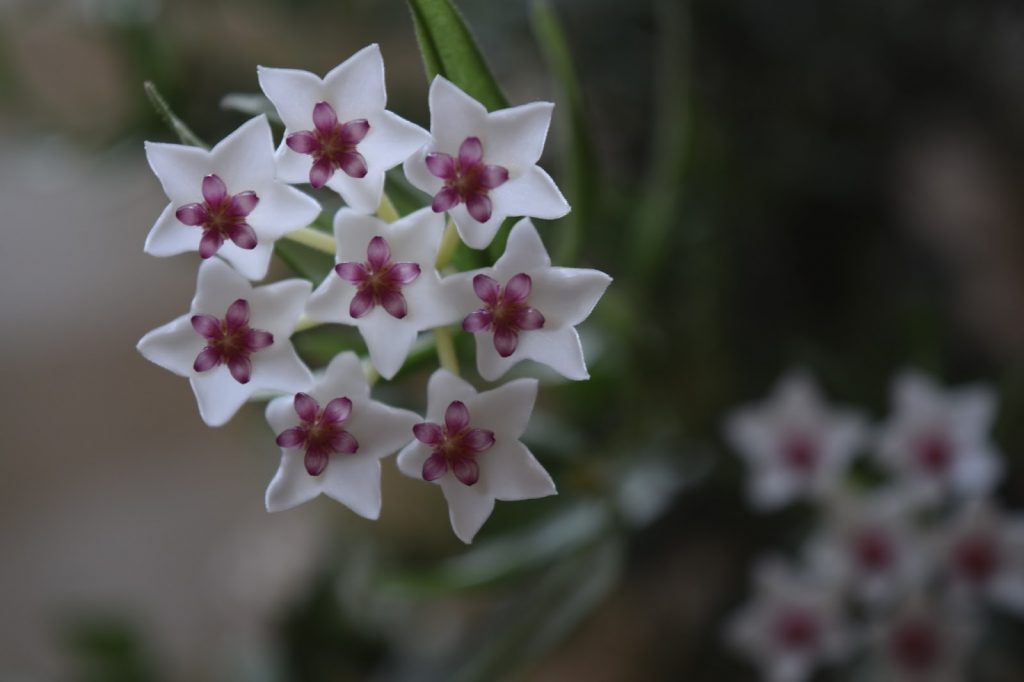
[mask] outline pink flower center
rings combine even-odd
[[[494,330],[493,344],[500,357],[508,357],[514,353],[518,344],[518,336],[521,331],[541,329],[546,322],[543,314],[528,305],[527,299],[532,289],[532,281],[528,274],[520,273],[511,278],[503,289],[495,279],[482,274],[476,275],[473,280],[475,294],[484,302],[485,306],[467,316],[463,322],[463,329],[468,332],[477,333],[486,330]]]
[[[421,269],[416,262],[392,262],[390,249],[386,241],[380,236],[375,236],[369,243],[367,250],[367,259],[366,263],[350,262],[340,263],[334,268],[338,276],[356,287],[357,291],[350,305],[349,314],[357,319],[365,315],[377,305],[381,305],[389,314],[398,319],[404,318],[408,313],[406,299],[401,292],[403,286],[410,284],[420,275]]]
[[[255,208],[259,201],[258,195],[251,191],[246,191],[233,195],[229,194],[225,184],[219,176],[212,174],[204,177],[202,183],[203,202],[188,204],[177,209],[176,218],[185,225],[201,227],[203,232],[199,247],[200,256],[205,259],[214,255],[220,248],[226,239],[230,239],[237,247],[248,250],[257,246],[257,237],[252,227],[246,222],[246,218]]]
[[[890,633],[888,644],[891,655],[898,666],[906,670],[916,673],[925,672],[934,668],[939,659],[941,646],[941,638],[935,628],[928,622],[920,618],[916,618],[899,623]]]
[[[357,119],[341,124],[332,106],[326,102],[319,102],[314,108],[312,116],[314,129],[290,134],[285,141],[288,147],[298,153],[312,156],[313,162],[309,176],[311,185],[315,188],[323,187],[338,169],[356,179],[365,177],[368,171],[365,158],[357,151],[357,147],[370,130],[370,125],[366,119]]]
[[[799,433],[793,433],[785,437],[782,443],[780,453],[782,460],[787,467],[802,474],[809,474],[816,468],[819,454],[817,444],[807,435]]]
[[[947,473],[951,467],[954,455],[953,445],[944,433],[929,433],[917,439],[912,448],[914,458],[918,466],[927,473],[936,476],[941,476]]]
[[[320,475],[326,467],[332,454],[355,454],[359,446],[357,441],[344,427],[352,412],[352,404],[349,398],[341,397],[331,400],[322,410],[315,399],[304,393],[296,393],[294,400],[294,408],[301,421],[298,426],[288,429],[279,434],[276,442],[280,447],[305,449],[304,465],[309,475],[314,476]]]
[[[778,614],[775,620],[773,629],[776,640],[784,647],[790,649],[809,649],[817,645],[821,634],[821,625],[816,614],[809,610],[801,608],[789,608]]]
[[[457,157],[438,152],[427,154],[425,161],[429,171],[436,177],[444,180],[443,188],[433,197],[432,208],[434,212],[444,212],[461,203],[465,203],[469,214],[479,222],[484,223],[491,219],[492,209],[489,191],[503,185],[509,178],[508,170],[501,166],[484,164],[482,143],[478,137],[468,137],[461,143]]]
[[[986,535],[977,535],[961,539],[953,548],[953,561],[955,569],[960,576],[972,584],[979,585],[988,581],[997,571],[1001,562],[997,545],[992,538]]]
[[[894,547],[891,539],[883,530],[875,528],[862,530],[854,537],[852,550],[855,560],[860,567],[869,571],[884,571],[892,565],[895,557]]]
[[[423,465],[422,474],[424,480],[433,481],[444,475],[450,468],[458,480],[469,487],[479,480],[479,466],[476,460],[477,455],[491,448],[495,441],[494,433],[490,430],[470,428],[470,416],[467,407],[460,401],[453,401],[446,409],[444,426],[428,422],[414,426],[413,432],[416,439],[432,448],[432,452]]]
[[[240,383],[245,384],[250,380],[252,368],[250,355],[273,344],[273,336],[268,332],[250,328],[249,323],[250,311],[248,302],[244,299],[237,299],[229,307],[223,320],[211,315],[199,314],[191,316],[192,327],[206,340],[207,345],[198,355],[194,363],[194,371],[204,372],[223,364],[227,365],[233,378]]]

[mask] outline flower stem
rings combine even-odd
[[[454,221],[449,218],[442,239],[439,249],[436,264],[436,268],[439,272],[449,265],[460,242],[457,230]]]
[[[383,191],[380,203],[376,213],[379,218],[384,221],[390,223],[396,221],[401,217],[387,193]]]
[[[380,378],[379,374],[369,358],[365,358],[362,363],[364,372],[368,386],[372,388],[377,383]]]
[[[319,326],[324,323],[304,316],[302,316],[298,321],[295,326],[293,333],[301,332]]]
[[[335,239],[332,236],[318,230],[308,227],[303,227],[288,233],[284,237],[318,251],[334,256],[336,251]]]
[[[459,377],[459,365],[457,356],[454,345],[453,337],[449,328],[445,327],[433,329],[436,346],[436,350],[439,362],[442,368],[446,369],[455,375]]]

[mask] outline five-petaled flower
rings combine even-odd
[[[138,350],[149,360],[174,373],[188,378],[196,397],[201,417],[210,426],[225,424],[257,390],[296,392],[307,389],[313,380],[310,372],[298,357],[289,340],[310,292],[310,283],[294,279],[255,288],[223,261],[212,259],[202,263],[199,269],[197,288],[190,312],[148,333],[139,341]]]
[[[867,436],[866,421],[859,413],[846,410],[833,410],[828,407],[811,377],[803,372],[792,372],[781,380],[771,396],[760,405],[740,408],[730,415],[725,425],[725,436],[732,446],[746,461],[751,470],[748,480],[748,492],[751,503],[761,511],[780,507],[799,497],[822,497],[834,489],[845,472],[850,461]]]
[[[569,379],[580,380],[589,378],[576,326],[588,317],[612,279],[598,270],[553,267],[547,252],[531,220],[523,219],[511,229],[505,251],[493,267],[449,276],[443,282],[463,318],[463,329],[476,335],[477,369],[483,378],[490,381],[498,379],[520,360],[529,359],[546,365]]]
[[[357,326],[365,341],[372,361],[381,376],[390,379],[400,369],[419,331],[450,324],[458,320],[458,313],[442,292],[441,283],[435,264],[444,226],[442,217],[425,208],[390,223],[346,209],[339,211],[334,220],[338,266],[315,291],[307,307],[307,313],[312,319]]]
[[[315,187],[326,186],[339,193],[350,208],[362,213],[370,213],[376,210],[382,198],[385,171],[401,163],[430,140],[426,131],[386,110],[384,66],[378,45],[374,44],[361,50],[327,74],[323,80],[306,71],[260,67],[258,73],[261,88],[274,105],[286,127],[284,139],[277,152],[278,172],[282,180],[292,183],[310,182]]]
[[[971,614],[958,608],[947,599],[928,598],[923,595],[914,595],[885,618],[869,628],[866,639],[871,652],[866,670],[868,679],[889,680],[896,682],[961,682],[964,678],[964,665],[978,633],[978,627]]]
[[[521,500],[548,496],[556,493],[553,481],[526,447],[519,440],[525,429],[536,398],[538,382],[532,379],[515,380],[490,391],[479,393],[469,384],[446,370],[438,369],[428,382],[426,423],[419,424],[413,432],[416,438],[398,454],[398,468],[408,476],[432,481],[441,487],[449,506],[449,516],[456,535],[464,542],[469,543],[493,510],[495,500]]]
[[[340,502],[365,518],[376,519],[381,509],[380,459],[394,453],[412,439],[412,427],[421,420],[415,413],[391,407],[370,398],[370,392],[361,363],[354,353],[347,352],[337,355],[328,366],[324,375],[307,393],[274,399],[267,407],[266,418],[278,436],[278,443],[282,448],[281,464],[266,492],[266,507],[271,512],[288,509],[303,503],[322,493]]]
[[[569,212],[569,206],[549,175],[537,165],[545,142],[553,107],[550,103],[536,102],[490,113],[479,103],[443,77],[439,76],[434,79],[429,92],[432,140],[405,161],[404,171],[411,184],[432,196],[432,210],[449,212],[463,241],[472,248],[481,249],[490,244],[502,222],[507,216],[525,216],[549,219],[560,218]]]
[[[989,388],[980,385],[945,392],[924,374],[904,371],[895,381],[892,388],[893,414],[881,429],[876,454],[881,464],[898,477],[899,483],[910,497],[921,502],[938,502],[945,492],[968,496],[985,494],[992,489],[1002,472],[1002,463],[988,436],[995,413],[995,397]]]
[[[319,204],[301,191],[276,180],[273,145],[270,128],[265,116],[259,116],[244,124],[209,151],[194,147],[162,143],[146,142],[147,158],[171,202],[160,215],[146,240],[145,251],[154,256],[168,256],[198,250],[204,260],[217,253],[248,279],[259,280],[266,276],[275,241],[286,233],[308,225],[320,212]]]

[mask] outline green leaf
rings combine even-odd
[[[220,103],[221,108],[228,111],[233,111],[253,116],[264,114],[271,122],[282,124],[279,114],[273,104],[264,95],[255,93],[230,93],[223,96]]]
[[[177,136],[182,144],[199,147],[205,149],[210,149],[208,145],[200,138],[173,112],[152,81],[145,81],[143,85],[146,94],[155,111],[161,119]]]
[[[283,239],[274,243],[274,253],[291,269],[300,276],[313,282],[315,286],[324,280],[334,265],[334,260],[326,254],[294,242]]]
[[[428,81],[432,81],[436,75],[442,75],[485,106],[490,111],[505,108],[509,105],[487,65],[470,31],[461,15],[450,0],[408,0],[417,38],[421,51]]]

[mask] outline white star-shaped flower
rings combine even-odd
[[[197,250],[205,260],[217,253],[239,272],[251,280],[259,280],[266,276],[275,241],[290,231],[307,226],[320,212],[319,203],[301,191],[276,180],[273,142],[267,118],[261,115],[245,123],[209,151],[194,147],[173,144],[146,142],[147,160],[171,202],[161,214],[147,237],[144,251],[155,256],[169,256]]]
[[[308,392],[275,399],[267,405],[266,418],[278,436],[277,441],[282,447],[281,465],[266,491],[266,507],[272,512],[288,509],[310,500],[323,493],[368,519],[378,519],[381,506],[380,459],[396,452],[412,439],[412,427],[421,421],[415,413],[394,408],[370,399],[370,392],[361,363],[354,353],[346,352],[334,357],[323,375]]]
[[[312,382],[312,375],[299,358],[289,340],[310,293],[311,285],[306,281],[294,279],[255,288],[222,260],[212,259],[200,265],[196,292],[190,312],[146,334],[139,342],[138,349],[148,360],[176,374],[188,378],[196,397],[201,417],[209,426],[220,426],[227,422],[254,393],[260,390],[294,392],[307,389]]]
[[[469,543],[492,512],[496,500],[517,500],[532,499],[557,494],[553,480],[519,439],[525,430],[536,398],[538,383],[532,379],[515,380],[493,390],[479,393],[470,384],[441,368],[433,374],[428,383],[428,404],[425,422],[414,427],[415,440],[398,454],[398,468],[408,476],[434,482],[440,486],[448,503],[450,519],[456,535],[465,543]]]
[[[1024,615],[1024,517],[1007,515],[996,508],[989,499],[975,499],[965,504],[954,518],[941,530],[936,542],[943,558],[946,572],[952,580],[955,597],[966,603],[974,602],[977,596],[983,595],[990,601],[1019,615]]]
[[[843,616],[842,605],[834,586],[816,575],[798,573],[780,560],[770,559],[759,563],[754,573],[755,595],[730,621],[726,635],[731,644],[750,659],[768,682],[801,682],[809,678],[820,665],[840,659],[848,653],[851,641]]]
[[[312,73],[300,70],[258,67],[260,87],[274,105],[286,127],[283,140],[277,152],[278,172],[281,179],[290,183],[310,182],[314,187],[326,186],[340,194],[348,206],[361,213],[372,213],[379,207],[383,191],[385,171],[401,163],[430,139],[426,131],[387,110],[383,60],[378,45],[372,44],[361,50],[328,73],[322,80]]]
[[[480,375],[489,382],[498,379],[520,360],[529,359],[546,365],[571,380],[585,380],[588,374],[578,333],[574,327],[587,318],[612,280],[606,273],[590,269],[552,267],[548,254],[535,228],[529,219],[523,219],[512,228],[505,251],[493,267],[451,276],[444,279],[444,287],[457,307],[465,330],[475,334],[477,365]]]
[[[971,614],[955,607],[946,599],[915,595],[885,619],[869,626],[866,637],[869,648],[866,679],[899,682],[962,682],[966,681],[965,664],[978,634],[978,626]]]
[[[993,488],[1002,472],[1002,463],[989,435],[996,408],[996,399],[990,388],[978,386],[946,391],[937,386],[931,379],[917,372],[905,372],[895,380],[892,390],[893,412],[882,428],[879,436],[876,455],[881,464],[899,478],[899,482],[913,499],[929,503],[939,501],[945,492],[968,496],[985,494]]]
[[[429,144],[404,161],[404,171],[410,183],[433,197],[432,208],[438,212],[449,211],[463,241],[472,248],[481,249],[489,245],[504,219],[509,216],[524,216],[547,219],[559,218],[569,213],[570,207],[549,175],[537,165],[543,149],[552,114],[553,103],[536,102],[490,113],[479,103],[443,77],[437,76],[432,83],[429,92],[432,138]]]
[[[390,380],[401,367],[419,331],[450,324],[458,319],[458,313],[443,293],[435,264],[444,228],[443,218],[424,208],[391,223],[347,209],[341,209],[335,217],[334,230],[337,246],[336,257],[338,264],[313,294],[307,308],[307,315],[314,320],[357,326],[367,345],[371,360],[381,376]]]
[[[749,468],[748,487],[750,502],[761,511],[778,508],[800,497],[820,498],[835,488],[867,434],[866,420],[858,413],[848,410],[832,410],[824,401],[813,379],[804,372],[792,372],[781,380],[770,397],[759,405],[741,408],[732,413],[726,421],[725,434],[728,441],[746,461]]]

